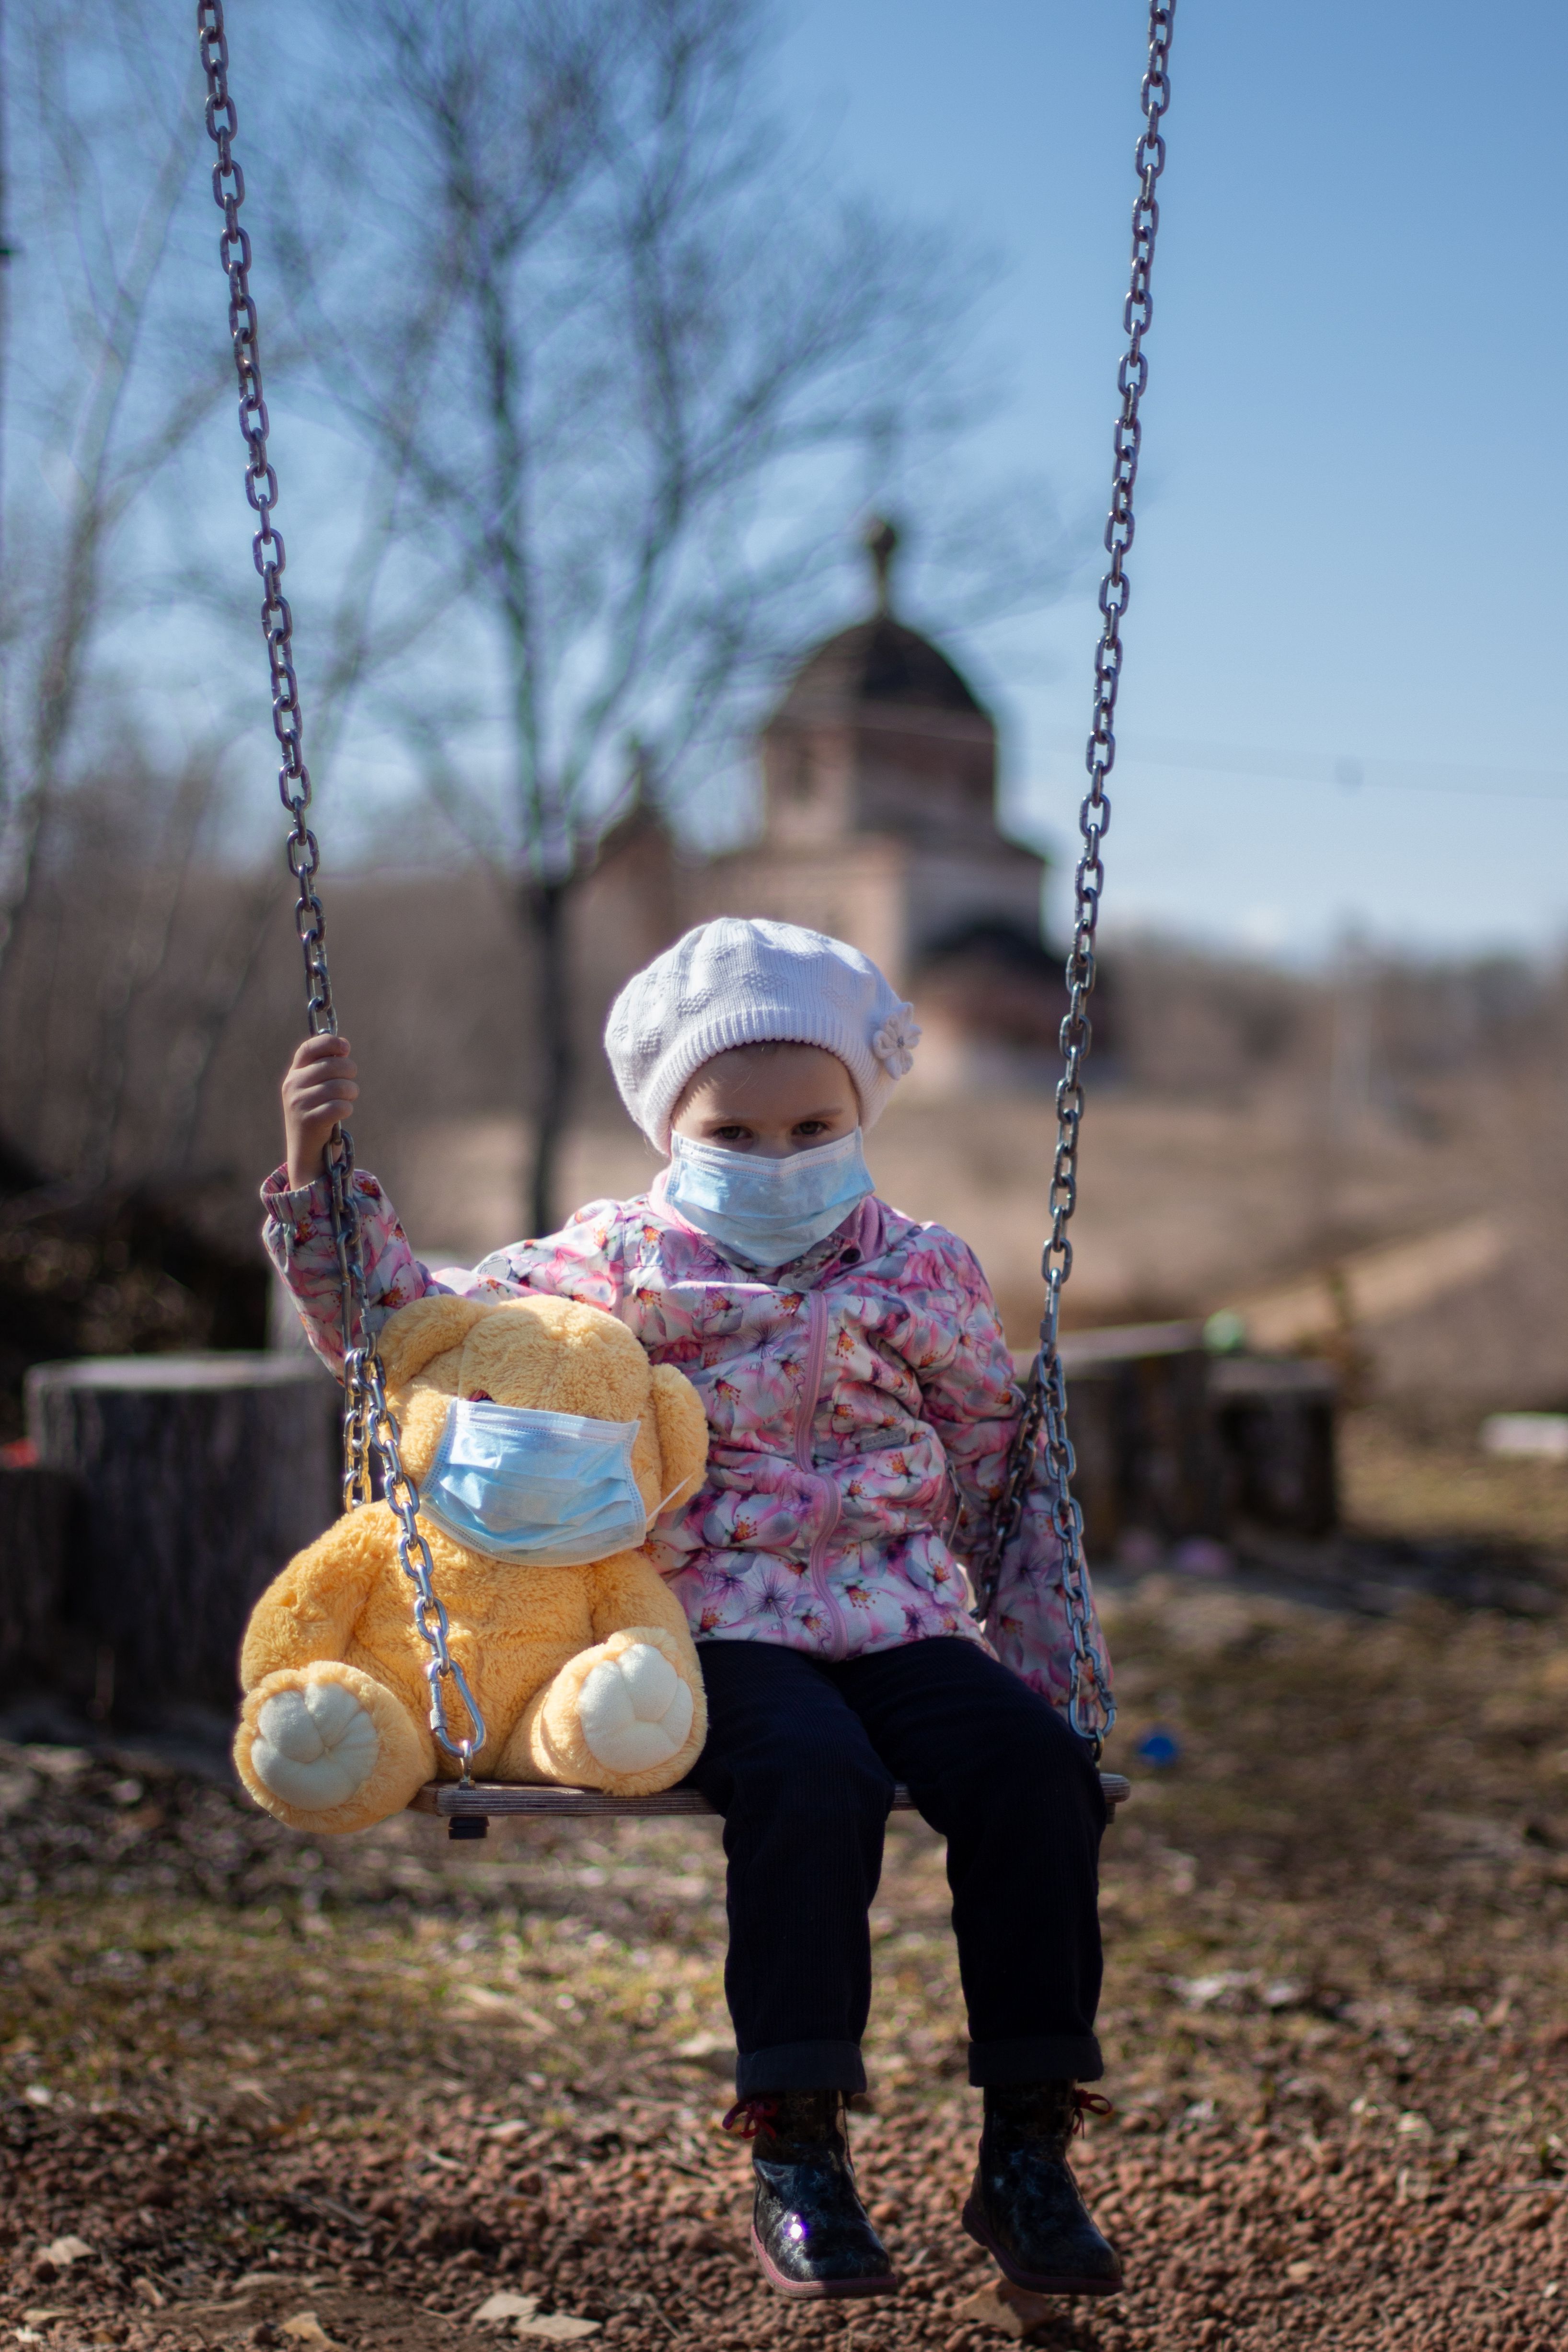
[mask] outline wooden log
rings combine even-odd
[[[8,1687],[23,1680],[53,1679],[58,1669],[75,1489],[69,1477],[58,1471],[34,1466],[0,1467],[0,1687]]]
[[[1314,1538],[1331,1533],[1338,1522],[1335,1425],[1339,1382],[1334,1368],[1322,1360],[1242,1356],[1215,1360],[1210,1375],[1210,1392],[1222,1459],[1227,1523]]]
[[[238,1353],[88,1360],[35,1366],[26,1380],[28,1430],[42,1465],[70,1475],[78,1496],[77,1536],[69,1593],[71,1619],[100,1651],[111,1658],[114,1719],[126,1723],[178,1701],[229,1709],[237,1697],[237,1654],[250,1606],[271,1576],[336,1517],[336,1391],[313,1364],[277,1354]]]

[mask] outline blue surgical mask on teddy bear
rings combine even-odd
[[[631,1452],[640,1426],[460,1398],[452,1400],[433,1464],[420,1488],[420,1511],[454,1541],[468,1549],[525,1565],[553,1567],[586,1565],[642,1546],[650,1522],[632,1470]]]
[[[710,1235],[728,1255],[761,1269],[791,1265],[837,1228],[874,1187],[865,1162],[859,1128],[846,1136],[776,1160],[674,1135],[663,1198],[692,1225]]]

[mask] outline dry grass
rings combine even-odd
[[[1568,1464],[1490,1457],[1465,1437],[1422,1436],[1387,1412],[1363,1412],[1347,1415],[1342,1424],[1340,1454],[1343,1510],[1351,1523],[1370,1532],[1417,1537],[1451,1535],[1511,1538],[1560,1553],[1568,1552]]]
[[[598,2322],[616,2347],[709,2352],[842,2339],[846,2352],[973,2352],[1001,2338],[963,2310],[988,2269],[955,2222],[978,2100],[963,2084],[963,2028],[938,1843],[917,1822],[896,1820],[875,1916],[879,1986],[868,2046],[876,2103],[856,2126],[864,2178],[910,2280],[889,2310],[797,2312],[766,2297],[742,2255],[746,2163],[715,2126],[726,2099],[721,1855],[714,1824],[507,1825],[484,1847],[451,1846],[422,1818],[330,1847],[288,1837],[222,1790],[163,1776],[147,1761],[0,1756],[4,1825],[0,2049],[7,2138],[0,2321],[52,2346],[266,2344],[304,2310],[337,2342],[379,2347],[479,2345],[468,2315],[500,2283]],[[1064,2309],[1040,2340],[1085,2352],[1549,2352],[1568,2302],[1568,1628],[1415,1603],[1381,1621],[1156,1576],[1110,1597],[1124,1711],[1111,1761],[1158,1723],[1183,1743],[1170,1772],[1132,1762],[1137,1794],[1107,1844],[1104,2039],[1117,2117],[1086,2144],[1082,2170],[1128,2261],[1130,2292],[1112,2305]],[[1363,1513],[1433,1489],[1418,1452],[1377,1445],[1372,1423],[1351,1475]],[[1532,1495],[1509,1468],[1511,1526],[1535,1525]],[[91,2249],[69,2264],[41,2257],[64,2234]]]

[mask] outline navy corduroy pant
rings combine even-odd
[[[937,1637],[838,1663],[758,1642],[700,1642],[710,1723],[705,1750],[689,1779],[724,1817],[730,1936],[725,1990],[737,2036],[737,2094],[867,2086],[860,2048],[872,1989],[868,1915],[880,1875],[885,1824],[896,1782],[904,1782],[922,1816],[947,1842],[953,1921],[970,2028],[969,2079],[979,2085],[1098,2077],[1103,2070],[1093,2028],[1101,1977],[1096,1872],[1106,1809],[1089,1749],[1058,1712],[973,1643]]]

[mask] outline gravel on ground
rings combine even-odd
[[[580,2338],[634,2352],[842,2343],[845,2352],[980,2352],[1026,2324],[984,2293],[995,2272],[957,2227],[976,2131],[939,1842],[917,1820],[895,1816],[874,1922],[879,1986],[868,2053],[875,2089],[852,2123],[863,2185],[907,2281],[888,2304],[793,2307],[766,2293],[746,2256],[747,2156],[717,2127],[729,2095],[717,1823],[499,1824],[486,1845],[453,1844],[420,1816],[340,1843],[290,1837],[220,1783],[171,1771],[154,1752],[31,1744],[0,1749],[0,2341],[169,2352],[205,2344],[396,2352]],[[1411,1602],[1381,1619],[1269,1596],[1237,1583],[1152,1575],[1110,1596],[1124,1715],[1110,1757],[1137,1785],[1105,1851],[1107,2082],[1118,2111],[1080,2144],[1084,2185],[1128,2264],[1122,2297],[1061,2305],[1030,2340],[1082,2352],[1555,2352],[1568,2338],[1568,1624]],[[1181,1751],[1163,1771],[1137,1760],[1138,1741],[1160,1727]]]

